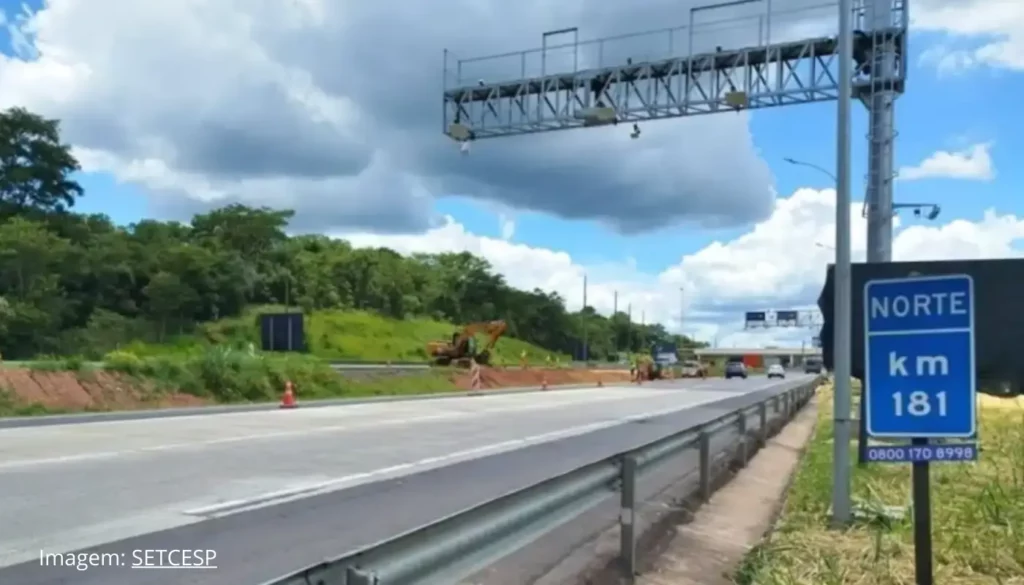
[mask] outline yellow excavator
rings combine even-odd
[[[427,353],[436,365],[445,366],[453,364],[463,367],[468,367],[472,360],[481,365],[488,365],[490,358],[490,352],[494,347],[498,339],[503,335],[507,328],[506,321],[496,321],[471,323],[459,331],[453,333],[451,341],[432,341],[427,344]],[[481,332],[488,334],[488,339],[484,346],[477,352],[475,335]]]
[[[658,380],[663,379],[664,375],[662,365],[650,356],[645,354],[636,357],[635,370],[633,374],[635,380],[638,375],[642,381]]]

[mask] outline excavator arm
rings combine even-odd
[[[489,362],[489,356],[490,352],[507,329],[506,321],[497,320],[497,321],[470,323],[457,333],[453,334],[451,343],[432,342],[429,347],[430,353],[438,363],[445,364],[460,360],[475,359],[478,363],[485,364]],[[480,332],[485,332],[488,336],[488,340],[482,349],[474,352],[469,343],[470,339]]]
[[[481,352],[490,352],[494,347],[500,337],[504,334],[507,329],[507,322],[498,320],[488,323],[485,329],[488,335],[488,341]]]

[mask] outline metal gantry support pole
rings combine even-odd
[[[834,525],[847,525],[851,517],[850,468],[849,444],[850,440],[851,384],[851,260],[850,129],[853,65],[852,18],[853,0],[839,0],[839,72],[839,91],[837,103],[837,175],[835,252],[836,256],[834,292],[834,373],[835,381],[834,404],[834,459],[832,504]]]
[[[896,207],[893,202],[894,165],[893,158],[895,136],[894,119],[894,108],[897,95],[896,89],[898,56],[895,41],[892,36],[893,0],[865,0],[864,24],[871,38],[866,62],[870,66],[869,89],[861,98],[869,113],[869,135],[868,184],[865,203],[867,214],[867,250],[866,259],[868,263],[887,263],[892,261],[893,218]],[[866,395],[870,390],[865,383],[861,391],[858,434],[858,465],[865,465],[868,442],[866,423]]]
[[[895,137],[894,120],[894,108],[896,96],[896,70],[898,57],[891,32],[893,11],[892,0],[868,0],[869,7],[866,11],[866,24],[871,36],[871,48],[867,58],[870,65],[870,90],[863,100],[869,111],[869,177],[867,198],[868,210],[868,238],[867,262],[890,262],[892,254],[893,188],[894,177],[893,150]]]

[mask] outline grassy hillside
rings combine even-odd
[[[427,362],[425,347],[428,341],[449,339],[458,326],[428,319],[393,320],[369,312],[328,310],[308,313],[305,319],[306,336],[311,354],[327,360],[381,362]],[[283,311],[281,307],[262,307],[237,318],[225,319],[201,325],[198,334],[176,337],[160,345],[136,343],[124,345],[121,349],[142,357],[171,353],[192,353],[213,345],[241,348],[251,343],[259,347],[260,339],[258,317],[260,313]],[[516,339],[502,337],[492,353],[492,363],[496,365],[513,365],[518,363],[521,352],[525,350],[531,363],[543,363],[549,355],[563,363],[570,360],[569,356],[556,354]],[[478,334],[478,342],[484,343],[486,338]]]

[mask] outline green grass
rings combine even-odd
[[[125,351],[112,352],[104,358],[104,369],[140,379],[156,385],[157,390],[182,392],[220,403],[259,402],[279,399],[287,381],[292,382],[300,399],[314,399],[417,394],[453,390],[454,386],[450,380],[450,371],[440,369],[411,376],[381,376],[354,380],[341,376],[321,360],[307,356],[242,351],[223,347],[185,355],[141,356]]]
[[[908,506],[910,490],[910,466],[877,464],[854,468],[853,493],[859,522],[845,531],[827,530],[832,482],[832,428],[831,391],[819,393],[820,416],[817,428],[793,483],[776,531],[764,544],[750,553],[734,579],[741,585],[908,585],[914,582],[912,523],[909,508],[904,520],[894,520],[885,513],[886,506]],[[1024,410],[983,408],[979,412],[982,449],[978,462],[932,465],[933,542],[935,563],[935,582],[945,585],[1013,585],[1024,583]],[[855,444],[851,455],[856,462]]]
[[[298,400],[411,395],[452,391],[456,389],[450,378],[451,370],[439,369],[408,376],[390,376],[385,374],[351,379],[340,376],[323,361],[305,356],[252,353],[224,348],[212,348],[197,354],[152,356],[141,357],[129,352],[119,351],[108,354],[102,365],[83,366],[75,372],[79,378],[89,378],[95,371],[105,370],[134,380],[149,401],[171,392],[190,394],[217,403],[273,402],[280,399],[286,381],[292,381]],[[11,388],[0,388],[0,417],[63,414],[73,411],[20,402]],[[32,362],[32,367],[38,371],[68,371],[61,361]],[[97,406],[86,411],[98,412],[105,409]]]
[[[452,333],[458,329],[457,325],[421,318],[400,320],[388,319],[374,313],[355,311],[326,310],[313,312],[305,316],[306,337],[311,355],[328,361],[381,362],[427,362],[426,343],[435,340],[450,340]],[[209,346],[224,346],[240,349],[246,348],[250,343],[259,348],[260,340],[258,317],[259,313],[282,312],[283,307],[262,307],[237,318],[225,319],[201,325],[198,334],[175,337],[163,344],[130,343],[120,348],[140,356],[181,355],[201,354]],[[549,355],[560,362],[569,362],[570,356],[557,354],[513,338],[502,337],[491,354],[494,365],[513,365],[519,363],[520,355],[525,350],[529,362],[535,364],[543,363]],[[479,334],[476,338],[481,345],[487,339]]]
[[[429,341],[449,339],[456,326],[426,319],[392,320],[367,312],[319,311],[306,316],[306,338],[311,350],[308,354],[259,352],[258,313],[282,311],[280,307],[265,307],[241,317],[203,324],[196,334],[176,336],[161,344],[137,342],[122,344],[119,350],[88,360],[79,356],[44,356],[32,361],[1,362],[0,367],[21,367],[44,372],[73,372],[83,380],[104,369],[137,379],[139,388],[148,393],[182,392],[220,403],[273,401],[279,399],[286,380],[294,383],[299,400],[386,395],[408,395],[455,390],[450,369],[442,368],[412,375],[393,376],[386,373],[346,377],[329,368],[329,361],[374,362],[427,362],[425,347]],[[569,358],[508,337],[500,339],[491,355],[493,365],[516,365],[524,350],[531,364],[544,364],[550,355],[553,364],[569,362]],[[15,402],[13,392],[0,397],[0,416],[50,414],[56,410]]]

